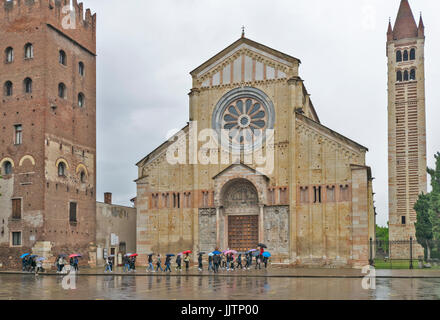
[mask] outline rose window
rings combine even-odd
[[[253,143],[257,137],[261,134],[261,131],[267,128],[267,113],[260,101],[250,98],[242,98],[234,101],[224,111],[222,119],[222,128],[229,131],[229,137],[232,143],[236,143],[241,145],[246,144]]]
[[[225,94],[218,102],[213,112],[212,119],[212,126],[216,131],[219,137],[219,141],[225,148],[237,151],[242,150],[248,151],[255,150],[262,146],[268,135],[272,136],[274,127],[275,115],[273,104],[267,95],[262,91],[256,88],[250,87],[240,87],[232,90]]]

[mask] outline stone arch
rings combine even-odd
[[[23,164],[25,160],[29,160],[32,164],[34,167],[36,163],[34,158],[30,155],[26,155],[22,157],[19,162],[19,164],[20,168]]]
[[[66,167],[67,170],[71,169],[70,168],[67,161],[65,159],[61,158],[59,158],[56,162],[55,164],[57,168],[58,168],[58,167],[60,163],[64,163]]]
[[[251,205],[257,207],[258,207],[259,203],[259,198],[258,191],[255,185],[249,180],[242,178],[238,178],[227,181],[223,186],[220,195],[220,199],[222,207],[235,206],[235,207],[240,206],[240,203],[247,206]]]
[[[10,162],[13,168],[15,168],[15,164],[13,160],[10,158],[7,157],[3,158],[0,162],[0,167],[3,167],[4,163],[8,161]]]
[[[76,174],[80,173],[80,171],[84,171],[87,177],[89,176],[88,170],[87,169],[85,165],[81,163],[76,167],[75,173],[76,171]]]

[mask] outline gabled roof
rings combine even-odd
[[[302,63],[299,59],[281,52],[259,43],[249,39],[245,37],[242,37],[220,52],[189,73],[193,76],[199,73],[212,64],[223,57],[236,48],[243,44],[246,44],[250,46],[265,52],[279,58],[291,62],[296,63]]]
[[[218,177],[222,175],[226,172],[237,166],[241,166],[247,169],[253,173],[257,175],[260,175],[264,177],[268,180],[271,180],[267,176],[261,173],[249,166],[241,162],[240,163],[236,163],[229,166],[215,175],[212,179],[216,179]]]

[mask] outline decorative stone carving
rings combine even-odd
[[[199,211],[199,243],[200,251],[204,251],[206,252],[214,250],[216,246],[216,208],[200,208]]]
[[[264,243],[268,246],[268,250],[272,252],[276,252],[278,254],[289,254],[289,206],[270,206],[264,208]]]

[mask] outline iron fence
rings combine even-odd
[[[436,240],[425,241],[423,246],[415,239],[411,238],[407,240],[376,240],[370,239],[369,250],[369,264],[382,269],[409,269],[436,268],[440,269],[440,241]]]

